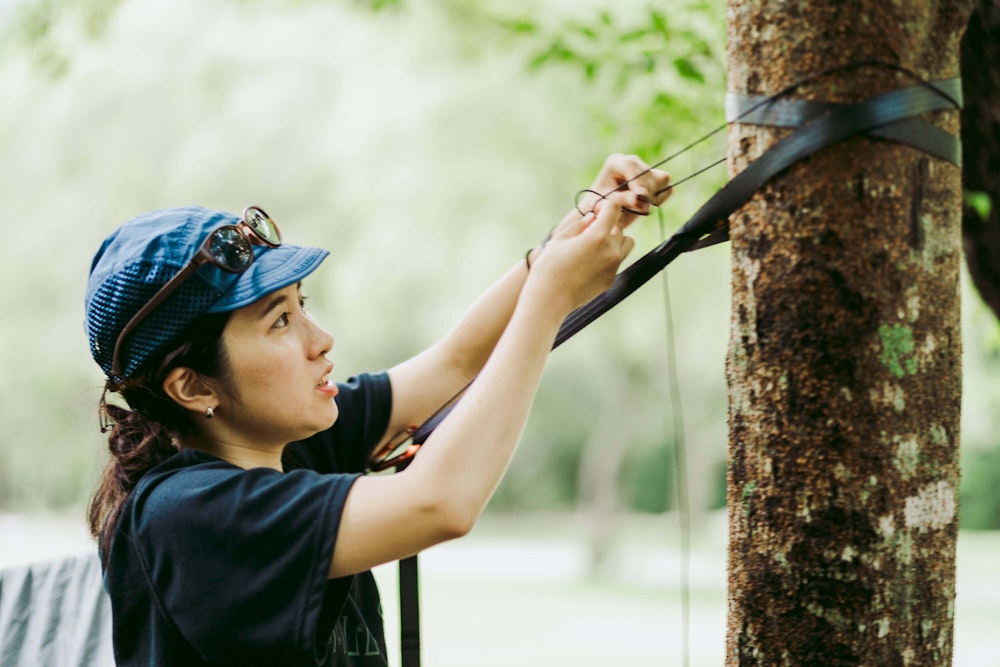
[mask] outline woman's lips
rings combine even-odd
[[[332,397],[337,395],[339,391],[337,385],[332,380],[327,380],[317,385],[317,390],[327,395]]]

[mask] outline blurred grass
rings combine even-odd
[[[516,664],[520,667],[681,664],[682,629],[679,590],[680,555],[676,538],[676,516],[622,516],[613,559],[618,566],[597,580],[584,578],[584,524],[581,516],[543,515],[512,517],[486,515],[468,538],[436,547],[421,555],[422,637],[427,664],[444,667],[474,664],[487,666]],[[995,555],[1000,551],[1000,532],[962,532],[959,537],[954,667],[1000,667],[1000,572]],[[726,596],[726,543],[724,517],[717,513],[706,517],[694,539],[691,562],[690,659],[692,667],[717,667],[724,663]],[[398,656],[398,606],[395,565],[377,568],[391,657]]]
[[[421,555],[422,646],[425,664],[440,667],[516,665],[520,667],[635,665],[680,665],[682,634],[679,588],[680,554],[677,547],[677,516],[619,516],[611,565],[598,579],[587,578],[586,517],[574,514],[493,515],[485,515],[468,537],[430,549]],[[962,531],[959,538],[954,667],[1000,667],[1000,572],[995,554],[1000,553],[1000,531],[982,532]],[[726,599],[726,542],[724,516],[717,512],[701,517],[693,542],[691,565],[690,654],[692,667],[718,667],[723,664]],[[4,537],[0,568],[80,553],[93,549],[80,512],[54,514],[0,515],[0,532]],[[392,664],[398,664],[398,600],[395,563],[376,568]]]

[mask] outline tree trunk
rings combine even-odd
[[[959,307],[961,176],[959,168],[908,147],[856,136],[814,155],[774,179],[732,218],[732,324],[727,372],[730,394],[728,665],[947,665],[952,663],[961,363]],[[728,74],[730,91],[749,95],[774,94],[792,82],[833,66],[870,59],[898,63],[931,80],[958,76],[959,44],[972,2],[919,0],[905,2],[801,0],[728,0]],[[891,68],[869,66],[839,71],[793,91],[791,98],[852,103],[917,82]],[[735,123],[730,132],[730,172],[737,173],[790,131]],[[958,135],[958,111],[931,113],[925,118]]]

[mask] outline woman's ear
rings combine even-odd
[[[207,408],[217,408],[221,400],[213,386],[209,383],[198,373],[188,367],[175,367],[167,375],[162,385],[165,394],[182,407],[197,413],[205,413]]]

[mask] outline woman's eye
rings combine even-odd
[[[299,305],[301,310],[306,310],[306,302],[308,298],[307,296],[303,295],[301,295],[299,299]]]
[[[288,326],[289,322],[289,312],[284,312],[277,319],[273,325],[275,328],[279,328]]]

